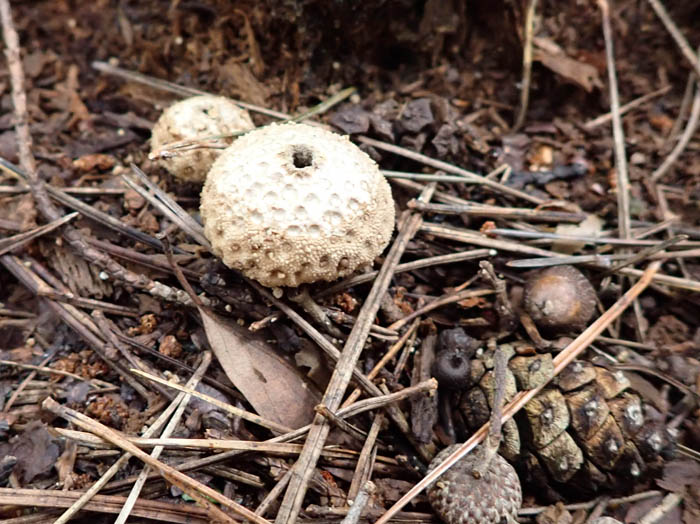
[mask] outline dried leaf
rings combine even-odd
[[[562,235],[574,235],[595,237],[603,230],[603,221],[595,215],[589,214],[585,220],[578,224],[559,224],[554,233]],[[571,254],[581,249],[585,246],[585,242],[572,241],[568,240],[555,241],[552,245],[552,250],[562,253]]]
[[[13,471],[19,474],[23,484],[28,483],[37,476],[46,473],[52,469],[60,452],[58,444],[49,433],[45,425],[40,420],[34,420],[27,425],[23,433],[13,442],[9,455],[17,457],[17,463]]]
[[[662,488],[677,493],[683,494],[689,488],[700,489],[700,464],[691,460],[674,460],[664,465],[663,478],[656,482]]]
[[[544,38],[536,38],[534,41],[536,48],[533,54],[533,60],[539,61],[546,67],[555,73],[580,86],[588,92],[592,91],[595,86],[599,88],[603,85],[599,77],[597,68],[587,63],[576,60],[566,55],[564,51],[551,40]]]
[[[561,503],[557,503],[556,505],[550,506],[543,512],[538,515],[536,519],[537,524],[571,524],[573,521],[573,517],[565,507]]]
[[[320,349],[315,344],[305,339],[301,339],[301,349],[294,354],[295,363],[300,368],[309,368],[307,376],[318,386],[328,383],[331,374],[327,366],[326,360],[321,353]]]
[[[266,106],[270,91],[268,87],[257,80],[255,76],[251,71],[249,65],[238,63],[233,59],[229,59],[221,68],[220,73],[222,81],[226,88],[232,95],[251,103],[263,106]]]
[[[211,314],[200,309],[203,325],[212,349],[229,379],[241,392],[259,414],[268,419],[292,428],[298,428],[311,422],[314,414],[314,406],[320,402],[320,395],[295,367],[273,349],[265,340],[241,327],[217,315]]]

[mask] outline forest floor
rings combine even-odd
[[[3,522],[114,522],[117,514],[131,522],[387,522],[439,522],[424,490],[430,459],[448,445],[465,442],[462,455],[483,439],[494,405],[494,390],[505,395],[502,454],[514,465],[522,485],[521,522],[583,524],[605,514],[627,523],[700,523],[700,181],[700,4],[680,0],[594,1],[415,0],[67,1],[1,2],[3,44],[8,51],[0,69],[0,513]],[[176,180],[150,152],[151,129],[165,108],[184,97],[207,93],[228,96],[248,110],[256,126],[300,116],[349,137],[380,166],[392,189],[398,223],[389,246],[374,262],[376,272],[294,289],[267,289],[225,267],[209,250],[198,216],[201,184]],[[522,296],[544,267],[576,266],[594,288],[595,314],[587,322],[551,329],[534,319]],[[467,374],[457,388],[431,380],[442,358],[468,355]],[[508,357],[506,375],[493,362]]]

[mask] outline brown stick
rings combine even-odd
[[[524,123],[528,108],[532,66],[532,54],[534,26],[534,17],[537,4],[537,0],[530,0],[526,13],[525,28],[525,40],[523,50],[523,79],[521,85],[521,94],[519,111],[515,122],[510,133],[515,133]]]
[[[612,33],[610,18],[609,5],[607,0],[597,0],[602,15],[603,29],[605,44],[612,117],[615,158],[617,174],[618,219],[621,238],[626,239],[632,238],[630,231],[629,182],[626,155],[624,141],[625,137],[620,114],[619,94],[614,55]]]
[[[170,523],[195,524],[205,524],[209,522],[206,511],[202,508],[190,505],[176,504],[153,500],[138,499],[132,514],[136,517],[158,520]],[[39,507],[52,508],[68,508],[79,498],[83,495],[83,492],[54,490],[0,488],[0,504],[35,508]],[[127,498],[119,496],[97,495],[83,508],[88,511],[117,514]]]

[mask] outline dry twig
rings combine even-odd
[[[606,55],[611,105],[617,177],[618,217],[620,232],[623,239],[631,238],[629,199],[629,181],[624,140],[624,132],[621,121],[619,95],[613,45],[613,41],[608,0],[597,0],[602,15],[603,23],[603,32],[605,41]]]
[[[64,524],[70,521],[107,483],[123,466],[125,466],[131,457],[130,453],[124,453],[101,477],[54,522],[54,524]],[[144,433],[144,437],[149,437],[154,434],[162,428],[170,417],[183,402],[185,395],[182,394],[177,396],[165,410],[160,415],[156,420]],[[211,361],[211,354],[207,352],[203,355],[201,364],[195,374],[190,380],[188,384],[195,384],[206,371]],[[133,508],[137,501],[138,495],[136,491],[136,497],[129,496],[120,513],[119,519],[127,508],[127,513]]]
[[[651,176],[652,181],[656,182],[667,173],[669,169],[673,166],[680,156],[685,150],[696,131],[700,122],[700,80],[700,75],[695,79],[695,93],[689,118],[681,136],[673,149],[658,168],[654,170]],[[697,62],[700,66],[700,48],[698,51],[698,60]]]
[[[537,6],[537,0],[530,0],[527,9],[525,23],[525,40],[523,48],[523,78],[521,84],[520,108],[511,132],[515,133],[524,123],[528,108],[531,78],[532,64],[532,55],[535,11]]]
[[[130,453],[155,469],[167,480],[181,489],[201,504],[208,511],[210,518],[231,523],[236,522],[209,500],[215,501],[239,515],[259,524],[269,524],[267,520],[255,515],[252,511],[222,495],[217,491],[202,484],[182,473],[175,468],[153,458],[113,430],[72,409],[60,405],[50,397],[42,403],[42,407],[83,428],[109,441],[125,451]]]

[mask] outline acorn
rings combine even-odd
[[[552,332],[559,333],[579,331],[585,328],[595,312],[596,306],[596,292],[586,277],[575,267],[568,265],[560,265],[551,267],[537,272],[528,278],[523,293],[523,304],[525,310],[539,328]]]
[[[480,447],[457,462],[427,489],[428,499],[436,514],[447,524],[483,524],[516,523],[517,514],[522,502],[522,492],[519,478],[514,468],[504,458],[497,454],[492,457],[486,471],[477,479],[473,473],[480,459]],[[462,445],[456,444],[446,448],[437,454],[429,466],[429,470],[433,470],[458,448]]]

